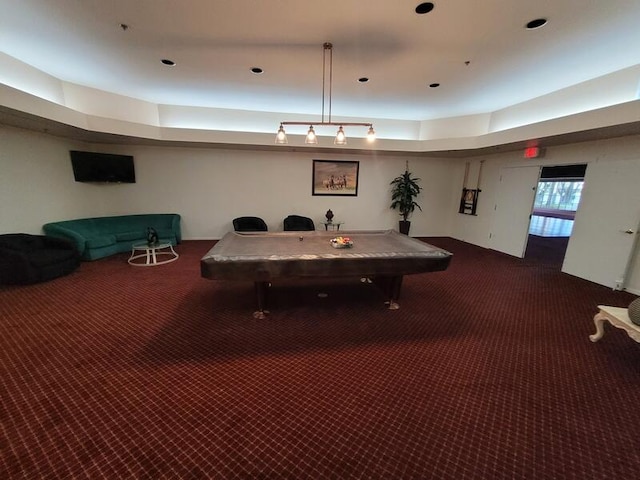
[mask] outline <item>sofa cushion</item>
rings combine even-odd
[[[131,241],[145,239],[147,234],[141,230],[132,231],[119,233],[115,233],[115,237],[118,242],[125,241]]]
[[[101,235],[99,236],[95,236],[91,238],[87,239],[86,244],[88,248],[96,248],[105,247],[116,243],[116,235]]]
[[[157,230],[158,238],[161,239],[169,239],[173,240],[175,237],[175,232],[171,230],[159,229]],[[146,234],[145,237],[146,239]]]
[[[141,228],[146,232],[146,227],[152,227],[156,229],[163,228],[171,228],[173,215],[167,214],[143,214],[139,215],[131,215],[108,217],[99,217],[92,219],[93,224],[96,229],[101,232],[118,233],[124,233],[133,231]]]

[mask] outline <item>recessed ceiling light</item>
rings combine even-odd
[[[431,88],[436,88],[440,86],[440,83],[432,83],[428,86]]]
[[[263,73],[263,69],[259,67],[253,67],[249,70],[254,74],[259,75]]]
[[[369,78],[365,77],[362,77],[358,79],[358,82],[361,83],[365,83],[369,82]]]
[[[547,23],[547,19],[545,18],[539,18],[531,21],[526,24],[526,28],[532,30],[530,29],[535,29],[539,28],[543,26]]]
[[[432,11],[435,5],[431,2],[424,2],[416,6],[415,11],[418,14],[424,14],[428,13]]]
[[[177,64],[173,61],[168,59],[162,59],[161,62],[165,65],[170,66],[174,66]]]

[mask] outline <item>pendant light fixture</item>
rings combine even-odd
[[[305,139],[305,143],[308,144],[317,144],[318,142],[313,126],[310,126],[307,135]]]
[[[346,135],[343,129],[343,126],[340,126],[336,135],[334,142],[335,145],[346,145],[347,143]]]
[[[375,141],[375,133],[372,123],[366,122],[333,122],[331,116],[332,86],[332,57],[333,47],[331,43],[327,42],[323,44],[323,76],[322,99],[322,114],[320,122],[282,121],[276,135],[275,144],[287,144],[288,140],[284,128],[285,125],[309,125],[309,129],[305,141],[306,144],[317,144],[318,140],[313,126],[338,126],[334,144],[340,146],[347,144],[347,138],[343,126],[357,126],[368,127],[367,138],[369,142]],[[325,122],[325,103],[328,105],[328,111],[327,119]]]
[[[276,137],[275,143],[278,144],[287,144],[288,142],[286,134],[282,124],[281,124],[278,130]]]

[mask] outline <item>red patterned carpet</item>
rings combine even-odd
[[[70,276],[34,286],[0,288],[0,478],[38,478],[387,479],[632,479],[640,473],[640,347],[620,330],[608,327],[603,340],[594,344],[588,340],[597,304],[627,306],[635,296],[615,291],[561,273],[552,265],[517,259],[450,239],[428,239],[455,254],[449,271],[405,277],[399,311],[386,311],[376,288],[355,280],[274,283],[270,317],[265,320],[253,319],[253,288],[251,284],[217,282],[199,278],[199,260],[214,242],[188,241],[177,247],[179,261],[154,268],[130,267],[124,254],[84,264]]]

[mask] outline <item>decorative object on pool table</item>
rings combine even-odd
[[[358,190],[359,161],[339,161],[313,160],[312,191],[312,195],[337,196],[357,196]]]
[[[476,215],[479,192],[481,192],[480,186],[482,171],[484,160],[479,162],[478,176],[475,189],[467,188],[470,167],[471,163],[466,161],[462,192],[459,207],[459,213],[471,215]]]
[[[339,236],[340,237],[331,238],[330,243],[333,248],[349,248],[353,247],[353,242],[349,237],[345,237]]]
[[[326,216],[325,214],[328,223],[332,223],[332,218],[333,220],[334,215],[331,209],[330,209],[326,212]]]
[[[152,227],[148,227],[147,230],[147,244],[150,246],[154,245],[158,243],[158,235],[156,230]]]
[[[405,235],[409,235],[410,223],[408,219],[417,206],[418,210],[422,210],[420,206],[414,199],[421,193],[422,188],[418,183],[421,178],[412,177],[412,173],[408,171],[408,161],[407,161],[404,173],[391,181],[390,184],[392,186],[391,193],[392,202],[390,206],[391,209],[397,209],[402,218],[399,222],[399,231]]]

